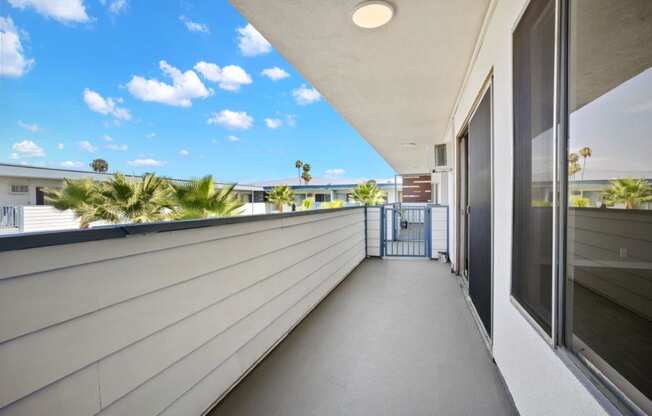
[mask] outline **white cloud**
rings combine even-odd
[[[94,153],[97,149],[96,147],[92,145],[89,141],[83,140],[85,141],[80,141],[78,144],[80,149],[89,153]]]
[[[226,109],[216,113],[212,113],[212,116],[207,120],[208,124],[218,124],[230,129],[246,129],[250,128],[253,124],[254,119],[245,112],[237,112]]]
[[[134,76],[127,86],[129,92],[138,99],[148,102],[156,102],[173,106],[190,107],[192,104],[192,99],[199,98],[206,98],[212,93],[202,82],[194,71],[190,70],[183,73],[163,60],[158,63],[161,70],[172,79],[173,83],[172,85],[153,79],[146,79],[140,76]]]
[[[144,136],[148,139],[151,139],[157,136],[157,134],[153,132],[149,133]]]
[[[57,149],[59,150],[63,150],[64,148],[64,144],[62,143],[58,143],[57,145]]]
[[[286,124],[291,127],[295,127],[296,125],[296,115],[292,114],[288,114],[287,116],[286,114]]]
[[[108,4],[108,8],[109,12],[115,15],[119,14],[127,9],[128,5],[128,1],[126,0],[114,0]]]
[[[273,81],[277,81],[286,78],[290,76],[289,73],[284,70],[280,68],[275,66],[275,67],[264,69],[261,73],[262,75],[267,77]]]
[[[26,123],[20,120],[17,121],[18,126],[24,129],[33,133],[38,132],[41,128],[35,123],[32,124]]]
[[[63,23],[82,22],[86,22],[90,20],[86,12],[83,0],[7,0],[15,8],[23,9],[28,8],[32,8],[40,14],[44,16],[52,18]]]
[[[205,24],[195,22],[183,15],[181,15],[180,17],[179,15],[179,20],[183,22],[188,30],[191,32],[199,32],[208,34],[210,31],[209,27]]]
[[[239,137],[232,135],[231,135],[227,137],[227,140],[231,142],[237,142],[241,139]]]
[[[23,141],[13,144],[12,148],[13,152],[11,155],[11,159],[29,158],[36,157],[44,157],[45,155],[44,149],[31,140],[24,139]]]
[[[309,88],[304,85],[292,91],[292,94],[295,100],[298,105],[307,105],[319,101],[321,97],[320,93],[314,88]]]
[[[118,103],[122,103],[122,99],[115,99],[109,97],[105,98],[95,91],[86,88],[83,93],[83,100],[92,111],[105,115],[112,115],[114,118],[122,120],[131,120],[131,115],[128,109],[122,107],[118,107]]]
[[[161,167],[167,164],[167,162],[163,161],[156,160],[151,158],[147,158],[143,159],[137,159],[126,162],[131,166],[138,167]]]
[[[229,91],[235,91],[239,90],[240,86],[252,83],[252,79],[243,68],[235,65],[230,65],[220,68],[217,64],[200,61],[194,67],[195,70],[200,73],[203,77],[209,81],[218,83],[218,85],[221,89]]]
[[[275,118],[267,118],[266,117],[265,122],[268,128],[273,129],[275,129],[280,127],[283,125],[283,121],[281,119]]]
[[[108,135],[104,135],[103,134],[102,139],[107,142],[112,142],[113,140],[114,139],[110,136]]]
[[[184,149],[183,149],[179,151],[178,154],[183,157],[189,156],[190,152],[188,150]]]
[[[68,160],[61,163],[61,166],[66,168],[70,168],[79,169],[84,167],[86,165],[82,162],[78,161],[72,161]]]
[[[34,62],[34,59],[27,59],[24,55],[23,48],[18,30],[10,17],[0,17],[0,76],[12,77],[15,78],[20,77],[29,71]]]
[[[104,146],[105,149],[116,151],[126,151],[128,150],[128,146],[125,144],[109,143]]]
[[[331,169],[327,169],[325,172],[325,176],[328,177],[332,178],[333,177],[338,177],[343,175],[347,172],[344,169],[340,168],[335,168]]]
[[[238,45],[242,54],[245,56],[254,56],[271,52],[271,45],[251,24],[247,24],[245,27],[237,28],[238,36]]]

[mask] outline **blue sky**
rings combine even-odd
[[[172,177],[194,177],[212,173],[219,180],[243,182],[295,176],[294,161],[299,158],[312,164],[314,176],[334,176],[354,178],[389,177],[394,172],[383,160],[286,61],[225,0],[215,1],[47,0],[0,0],[0,94],[3,100],[0,115],[0,160],[5,162],[84,169],[94,157],[105,158],[113,169],[131,174],[152,171]]]

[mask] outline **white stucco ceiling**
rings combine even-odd
[[[351,13],[360,0],[229,0],[272,44],[388,162],[399,173],[428,172],[432,166],[433,144],[442,141],[449,118],[473,51],[490,0],[394,0],[395,14],[393,20],[381,28],[369,30],[358,28],[351,22]],[[401,146],[409,142],[417,143],[416,147]]]

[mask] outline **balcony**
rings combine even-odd
[[[362,206],[324,211],[100,228],[91,230],[3,237],[0,256],[0,415],[30,414],[103,415],[199,415],[224,396],[212,414],[452,414],[514,414],[513,405],[470,314],[456,278],[441,264],[426,259],[408,260],[365,259],[366,234],[373,219]]]
[[[450,274],[446,266],[427,260],[394,260],[366,259],[322,302],[232,391],[211,411],[210,416],[254,414],[283,415],[399,415],[508,415],[517,413],[464,300],[456,277]]]

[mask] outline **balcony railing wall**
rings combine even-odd
[[[0,262],[0,415],[64,414],[69,415],[180,415],[199,414],[225,393],[363,260],[365,253],[365,208],[347,208],[296,215],[241,218],[202,228],[133,235],[127,237],[1,252]]]

